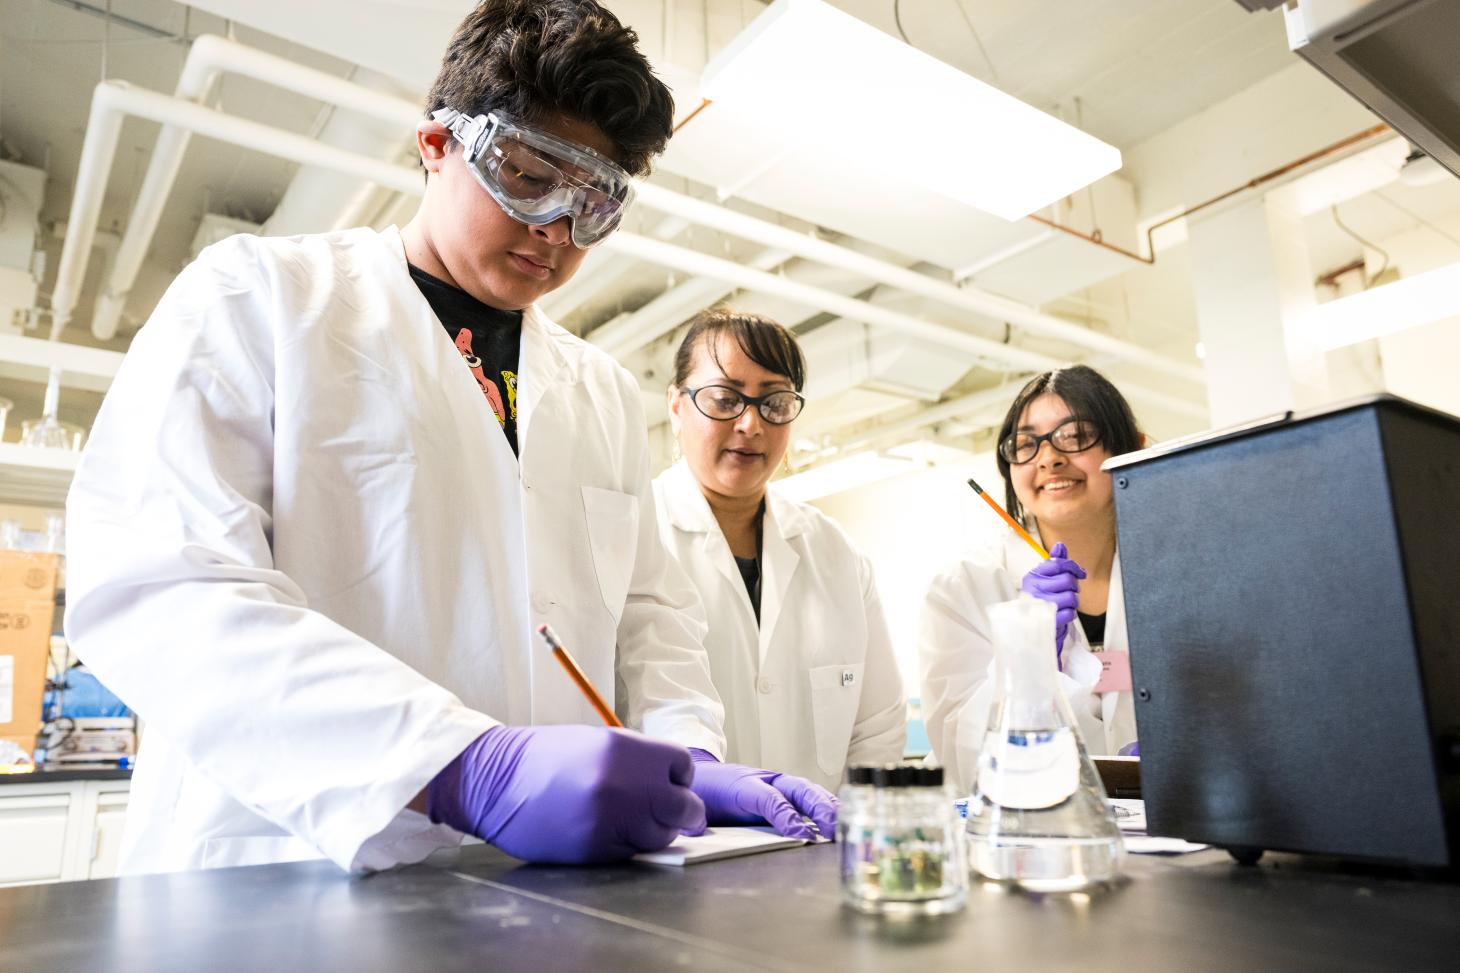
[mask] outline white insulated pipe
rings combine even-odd
[[[100,91],[104,84],[94,93],[79,163],[66,232],[51,301],[52,321],[49,338],[56,341],[68,322],[78,301],[87,263],[95,238],[105,188],[115,154],[124,114],[113,110]]]
[[[1015,324],[1032,332],[1103,353],[1117,355],[1123,360],[1142,364],[1163,372],[1205,384],[1205,373],[1200,366],[1180,361],[1123,340],[1086,329],[1013,300],[973,288],[962,288],[815,237],[648,183],[637,186],[637,199],[646,206],[815,261],[856,272],[873,281],[935,300],[943,304]]]
[[[304,136],[226,114],[181,99],[114,81],[99,83],[94,96],[80,175],[91,174],[89,182],[78,178],[55,294],[71,293],[70,306],[53,305],[52,338],[58,337],[75,304],[75,297],[95,231],[104,181],[96,175],[108,171],[115,152],[122,117],[130,115],[164,123],[258,151],[372,180],[404,193],[421,195],[425,188],[416,168],[397,165],[324,145]],[[604,249],[733,285],[773,293],[816,310],[824,310],[1029,370],[1043,370],[1059,366],[1057,359],[977,336],[665,242],[621,232],[606,238]]]
[[[53,294],[51,339],[57,338],[74,311],[94,236],[108,173],[115,153],[122,119],[128,115],[166,124],[252,150],[370,180],[403,193],[421,195],[425,189],[419,170],[355,154],[291,132],[210,109],[198,104],[117,81],[100,82],[95,91],[65,240]]]
[[[619,232],[608,237],[601,245],[606,249],[690,274],[712,278],[737,287],[772,294],[814,310],[822,310],[855,320],[879,326],[980,357],[1035,371],[1057,368],[1063,363],[1049,356],[967,333],[946,325],[929,321],[719,258],[638,235]]]
[[[615,356],[636,350],[670,332],[690,315],[719,301],[734,289],[714,278],[696,277],[683,282],[659,295],[643,306],[592,331],[587,336],[587,340]],[[784,251],[766,248],[746,262],[746,266],[760,271],[769,272],[789,260],[792,255]]]
[[[216,78],[223,74],[237,74],[412,129],[422,116],[421,107],[403,99],[214,35],[202,35],[193,42],[174,93],[177,98],[195,102],[204,102]],[[182,162],[192,132],[174,124],[164,123],[110,272],[98,295],[92,325],[93,334],[104,341],[114,336],[126,300],[134,284]],[[68,318],[77,300],[85,266],[84,258],[74,293],[56,290],[53,305],[63,307]],[[104,191],[106,171],[100,174]],[[77,192],[84,185],[78,175]]]
[[[629,258],[620,256],[602,256],[585,261],[575,276],[563,285],[540,299],[539,306],[552,320],[563,320],[567,315],[596,298],[603,291],[614,284],[633,267],[634,262]],[[661,219],[647,231],[650,236],[668,241],[690,227],[688,221],[672,216]]]
[[[846,455],[904,437],[923,428],[984,413],[991,413],[996,417],[1001,416],[1013,399],[1015,383],[1003,383],[995,388],[986,389],[935,405],[906,418],[885,423],[836,444],[834,449],[817,457],[821,461],[833,455]],[[1209,420],[1207,409],[1200,404],[1123,381],[1120,386],[1124,396],[1204,422]],[[1021,375],[1019,385],[1025,379]]]
[[[1005,411],[1013,400],[1014,390],[1004,383],[996,387],[972,393],[935,405],[912,416],[880,425],[850,439],[837,443],[833,455],[849,454],[936,424],[962,418],[974,413],[990,410]]]
[[[105,178],[115,152],[122,117],[129,115],[174,125],[186,130],[258,151],[372,180],[404,193],[423,194],[424,187],[418,170],[347,152],[304,136],[213,110],[181,99],[114,81],[97,85],[62,257],[54,294],[71,293],[70,306],[53,304],[52,338],[57,337],[71,313],[94,235]],[[887,328],[993,360],[1035,371],[1058,367],[1058,360],[971,334],[651,238],[620,232],[605,239],[603,249],[737,286],[772,293],[807,306]]]

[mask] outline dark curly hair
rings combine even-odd
[[[672,132],[673,100],[668,88],[656,77],[638,46],[638,36],[595,0],[484,0],[465,18],[449,42],[439,74],[428,95],[426,115],[447,106],[472,116],[498,110],[531,125],[558,114],[597,126],[617,148],[617,162],[635,176],[647,173],[652,158],[662,152]]]

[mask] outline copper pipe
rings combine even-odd
[[[1154,263],[1154,257],[1149,259],[1140,254],[1104,241],[1098,229],[1089,234],[1055,222],[1037,214],[1031,214],[1026,218],[1040,224],[1091,243],[1133,259],[1148,263]]]
[[[1371,138],[1390,129],[1388,125],[1380,123],[1268,172],[1259,175],[1236,187],[1188,208],[1180,213],[1149,225],[1146,231],[1147,255],[1137,253],[1104,241],[1098,230],[1088,234],[1076,229],[1059,224],[1037,214],[1030,214],[1027,219],[1144,263],[1153,265],[1156,261],[1153,237],[1154,231],[1248,190],[1255,188],[1311,163]]]
[[[710,99],[704,98],[698,106],[687,116],[681,121],[675,124],[672,129],[672,134],[677,133],[691,121],[707,107],[713,103]]]
[[[1315,285],[1324,285],[1334,287],[1338,287],[1338,278],[1348,273],[1366,268],[1366,263],[1364,259],[1360,258],[1322,274],[1315,278]]]

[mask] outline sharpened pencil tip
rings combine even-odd
[[[977,493],[981,495],[984,492],[974,479],[970,478],[967,481],[968,485]]]

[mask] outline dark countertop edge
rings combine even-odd
[[[0,774],[0,789],[8,785],[66,783],[80,781],[107,781],[130,780],[132,773],[132,769],[77,769],[69,770],[38,771],[26,774]]]

